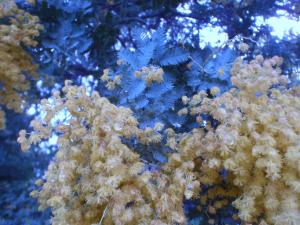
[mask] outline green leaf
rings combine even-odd
[[[163,66],[176,65],[184,62],[188,60],[189,56],[189,54],[180,48],[173,48],[175,49],[170,49],[164,54],[160,60],[160,65]]]

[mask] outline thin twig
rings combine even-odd
[[[104,210],[101,218],[98,224],[101,225],[102,223],[102,222],[107,214],[109,209],[109,205],[108,203]]]

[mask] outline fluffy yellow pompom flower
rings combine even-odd
[[[37,184],[41,190],[32,192],[32,196],[38,198],[40,205],[40,209],[51,208],[53,213],[52,224],[92,225],[99,224],[111,225],[116,224],[154,224],[167,224],[172,225],[185,224],[185,218],[182,203],[185,190],[184,186],[185,180],[192,183],[192,177],[186,178],[179,172],[176,177],[170,177],[165,174],[147,170],[146,162],[140,159],[139,155],[122,142],[122,138],[138,137],[141,142],[159,142],[161,138],[158,132],[162,130],[164,125],[158,124],[152,129],[141,130],[137,127],[138,123],[131,110],[111,104],[106,98],[100,97],[97,91],[88,96],[84,87],[72,86],[70,82],[66,81],[63,93],[54,92],[52,97],[53,101],[50,105],[48,100],[42,100],[41,105],[45,117],[31,121],[33,130],[28,137],[26,130],[21,130],[18,140],[23,150],[29,149],[30,145],[38,143],[43,139],[48,139],[54,130],[60,133],[57,143],[58,150],[45,175],[45,180],[38,180]],[[64,123],[53,125],[52,120],[62,109],[70,112],[70,118]]]
[[[299,224],[300,218],[300,127],[299,119],[300,115],[300,95],[297,88],[287,88],[288,81],[287,77],[281,75],[281,71],[279,67],[282,63],[282,58],[276,57],[265,60],[262,56],[258,56],[247,65],[239,57],[231,69],[231,78],[234,88],[227,92],[213,98],[199,97],[198,94],[192,98],[189,107],[191,113],[208,114],[220,122],[214,127],[210,127],[204,134],[202,129],[197,129],[190,133],[183,136],[177,147],[177,167],[185,160],[192,161],[198,165],[194,171],[195,176],[201,184],[214,185],[212,189],[206,194],[211,201],[221,197],[230,199],[235,198],[233,204],[238,210],[238,216],[242,221],[250,223],[261,222],[276,225],[282,224],[291,225]],[[226,171],[226,175],[221,175],[220,171]],[[222,185],[225,179],[226,185]]]
[[[35,16],[33,16],[23,10],[19,9],[13,0],[4,0],[0,2],[0,20],[5,22],[7,18],[8,23],[0,23],[0,56],[1,60],[0,65],[0,82],[3,86],[0,92],[0,129],[5,127],[5,117],[4,113],[1,109],[2,106],[17,112],[22,112],[24,108],[24,98],[23,93],[30,89],[30,82],[26,79],[25,74],[36,80],[38,76],[36,73],[36,65],[33,64],[31,56],[24,50],[23,46],[31,47],[36,46],[37,42],[33,39],[38,36],[42,27],[39,23],[39,19]]]

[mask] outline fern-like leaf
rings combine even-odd
[[[175,49],[170,49],[164,54],[160,60],[160,65],[163,66],[175,65],[179,64],[188,60],[189,56],[189,54],[182,49],[180,48],[173,48]]]
[[[134,99],[142,94],[146,87],[146,85],[144,81],[139,79],[135,79],[135,81],[134,82],[130,82],[129,85],[125,85],[127,86],[125,90],[129,91],[128,92],[128,96],[126,97],[130,100]]]
[[[130,66],[133,70],[137,70],[139,69],[141,64],[140,59],[140,55],[138,51],[131,51],[128,49],[123,49],[118,52],[118,58],[124,61],[130,65]]]
[[[204,70],[207,73],[212,77],[210,78],[218,78],[222,80],[229,80],[230,74],[230,69],[236,57],[237,56],[235,51],[232,49],[228,48],[222,51],[223,52],[218,53],[217,57],[211,60],[205,65]]]
[[[154,84],[151,86],[146,94],[147,97],[150,98],[157,98],[165,93],[169,91],[173,88],[173,84],[169,82],[164,82],[160,84]]]
[[[148,42],[146,46],[141,47],[140,56],[139,60],[140,60],[141,67],[144,66],[148,65],[149,64],[151,59],[153,58],[153,54],[156,47],[156,43],[152,41]]]

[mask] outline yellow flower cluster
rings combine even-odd
[[[207,123],[205,132],[201,129],[195,129],[190,133],[182,137],[177,147],[178,152],[171,157],[171,162],[174,157],[183,164],[188,160],[193,162],[198,166],[194,169],[195,175],[201,184],[214,186],[201,198],[201,202],[206,203],[208,199],[213,200],[222,198],[226,199],[235,198],[233,204],[238,210],[238,216],[243,222],[280,225],[295,225],[300,223],[300,121],[300,88],[287,88],[288,78],[282,75],[279,67],[282,63],[282,58],[276,57],[265,59],[261,56],[257,56],[256,59],[245,65],[239,57],[232,68],[232,83],[236,87],[218,97],[212,98],[205,97],[204,93],[200,93],[193,97],[197,104],[189,104],[189,109],[193,115],[204,113],[210,115],[220,123],[214,127]],[[202,122],[204,118],[198,120]]]
[[[135,72],[135,77],[145,80],[148,85],[150,85],[154,82],[160,83],[163,82],[164,78],[163,77],[164,72],[163,69],[155,66],[149,66],[147,67],[142,67],[140,70],[136,71]]]
[[[103,73],[101,77],[101,80],[104,82],[106,82],[106,88],[108,88],[108,90],[113,90],[118,86],[121,84],[121,79],[122,79],[121,75],[118,75],[113,78],[115,79],[112,79],[109,75],[110,70],[109,69],[105,69],[104,68]]]
[[[249,49],[249,45],[245,43],[241,42],[243,43],[240,43],[238,47],[241,52],[247,52]]]
[[[59,91],[54,92],[51,100],[41,100],[42,118],[33,120],[31,124],[33,131],[28,135],[26,131],[22,130],[18,139],[23,151],[28,150],[32,144],[36,144],[49,137],[55,132],[59,133],[58,150],[54,160],[50,164],[44,180],[38,180],[36,184],[42,186],[40,190],[33,191],[31,195],[39,199],[41,209],[51,207],[53,215],[52,225],[125,225],[129,224],[152,225],[179,225],[187,223],[182,206],[184,199],[199,198],[200,202],[199,210],[204,204],[208,214],[213,215],[221,208],[233,201],[233,206],[238,209],[238,218],[245,223],[253,223],[263,225],[298,225],[300,220],[300,122],[300,87],[288,88],[289,79],[281,74],[280,66],[284,60],[278,56],[266,60],[260,55],[248,63],[244,63],[242,58],[237,58],[231,70],[233,88],[222,95],[217,87],[211,88],[209,96],[204,90],[191,97],[183,96],[181,101],[185,107],[178,112],[179,115],[197,115],[197,122],[206,128],[196,128],[187,133],[179,134],[169,128],[164,131],[167,137],[167,146],[175,151],[169,155],[168,161],[159,171],[147,169],[147,162],[121,141],[125,138],[137,138],[141,144],[159,143],[162,139],[161,132],[165,126],[158,122],[153,128],[139,129],[138,123],[130,109],[115,106],[96,92],[88,94],[84,87],[73,85],[67,80],[61,94]],[[149,84],[163,81],[163,69],[151,66],[135,72],[135,76],[144,80]],[[103,73],[101,79],[108,83],[108,88],[120,85],[121,77],[110,78],[108,68]],[[53,124],[53,120],[60,111],[67,111],[70,116],[64,121],[58,124]],[[204,194],[200,192],[201,185],[211,186]],[[202,114],[210,115],[216,122],[211,123]],[[215,220],[209,219],[208,224],[214,224]]]
[[[0,65],[0,82],[1,86],[0,93],[0,128],[4,128],[5,120],[4,112],[1,109],[1,105],[18,112],[22,111],[24,107],[23,95],[30,87],[29,78],[37,79],[36,66],[32,64],[32,57],[24,50],[23,46],[34,46],[38,43],[33,39],[38,36],[42,27],[39,23],[39,19],[18,8],[13,0],[5,0],[0,2],[0,20],[4,18],[9,20],[9,24],[0,24],[0,56],[1,60]]]
[[[140,159],[138,154],[122,143],[121,138],[142,137],[144,132],[137,127],[138,123],[132,115],[132,111],[123,107],[117,107],[109,102],[106,98],[100,97],[96,91],[89,96],[84,87],[72,86],[70,82],[66,81],[63,93],[54,92],[52,101],[43,99],[41,103],[44,116],[41,120],[32,120],[33,131],[28,137],[25,130],[20,131],[20,136],[18,140],[23,150],[27,150],[31,144],[35,144],[46,138],[50,138],[52,131],[59,132],[58,144],[59,148],[54,160],[49,166],[45,176],[45,182],[37,181],[37,185],[42,185],[41,190],[32,192],[32,196],[38,197],[41,209],[50,207],[53,213],[52,224],[57,225],[65,224],[76,225],[95,225],[99,224],[114,225],[132,224],[157,225],[184,224],[185,219],[182,207],[184,183],[179,184],[173,179],[163,173],[153,172],[145,169],[145,162]],[[52,123],[56,113],[66,109],[70,114],[70,118],[62,123],[56,125]],[[145,132],[146,137],[151,136],[154,131],[160,131],[164,126],[158,123],[150,133]]]

